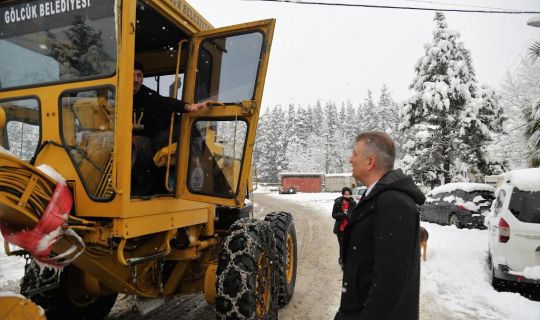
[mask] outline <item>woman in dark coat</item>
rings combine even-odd
[[[352,197],[352,190],[348,187],[344,187],[341,192],[342,196],[335,199],[333,208],[332,213],[332,217],[336,220],[334,226],[333,233],[337,235],[340,251],[339,260],[339,264],[342,265],[342,243],[344,231],[346,226],[348,222],[348,215],[356,205],[355,201]]]

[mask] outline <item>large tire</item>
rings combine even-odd
[[[45,314],[48,319],[83,319],[87,320],[102,319],[109,314],[116,300],[117,293],[107,296],[97,296],[84,291],[82,278],[83,274],[80,270],[73,266],[66,266],[59,275],[54,271],[47,269],[41,273],[40,269],[34,261],[25,268],[25,274],[21,283],[21,293],[27,296],[45,310]],[[35,289],[45,285],[52,289],[36,293]]]
[[[244,218],[234,223],[229,230],[229,234],[224,240],[218,263],[216,287],[216,313],[217,319],[229,320],[236,319],[262,319],[266,320],[277,319],[278,301],[278,289],[276,272],[273,267],[273,263],[276,259],[275,244],[270,224],[266,222],[248,218]]]
[[[294,222],[290,213],[284,212],[272,212],[265,217],[265,221],[269,221],[273,230],[276,246],[276,250],[279,264],[278,269],[279,299],[279,306],[282,307],[289,303],[294,293],[297,268],[297,240]]]

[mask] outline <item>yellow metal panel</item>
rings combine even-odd
[[[0,319],[7,320],[36,319],[34,320],[46,319],[43,309],[42,309],[32,302],[32,301],[21,296],[2,296],[0,299]]]
[[[113,220],[113,236],[118,237],[132,238],[139,236],[163,231],[170,230],[192,225],[203,224],[208,221],[208,213],[207,209],[197,209],[193,210],[188,210],[156,214],[130,218]]]
[[[176,21],[180,22],[183,27],[192,34],[204,30],[213,29],[213,26],[196,10],[188,3],[183,0],[155,0],[149,2],[162,12],[171,17]]]
[[[116,165],[113,172],[116,176],[116,186],[117,196],[121,194],[120,200],[122,203],[121,208],[127,206],[129,199],[131,164],[132,104],[133,104],[133,72],[135,47],[136,5],[136,1],[128,0],[124,0],[121,7],[122,13],[122,19],[120,19],[120,30],[118,42],[118,53],[117,68],[118,72],[117,81],[117,101],[118,105],[115,109],[116,114],[115,147]]]

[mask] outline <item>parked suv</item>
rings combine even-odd
[[[444,185],[437,187],[427,193],[425,204],[420,207],[420,214],[421,220],[446,225],[454,225],[459,228],[466,227],[470,227],[485,228],[484,222],[485,216],[489,214],[490,207],[493,200],[495,187],[487,184],[477,183],[449,183]]]
[[[491,213],[486,220],[489,231],[489,240],[488,244],[492,283],[495,289],[503,290],[507,281],[536,284],[540,287],[540,168],[510,171],[504,175],[504,183],[496,190],[497,197],[493,204]]]

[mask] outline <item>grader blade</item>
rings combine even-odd
[[[30,319],[34,319],[38,320],[42,319],[46,319],[44,311],[39,307],[31,301],[20,296],[0,296],[0,319],[9,320]]]

